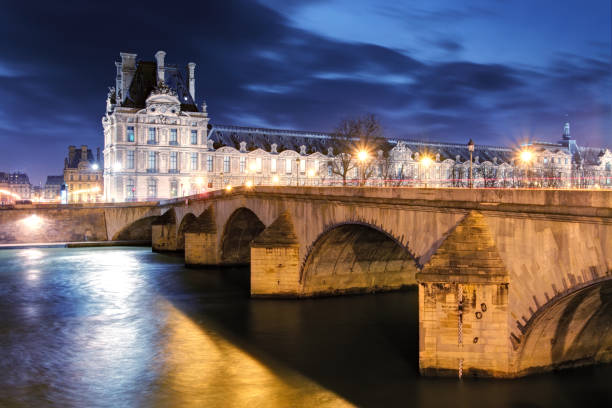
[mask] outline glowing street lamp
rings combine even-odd
[[[421,158],[420,163],[425,169],[426,170],[425,175],[425,187],[427,187],[427,183],[428,177],[427,170],[431,165],[433,162],[432,158],[426,155]]]
[[[357,152],[357,158],[360,164],[361,175],[360,179],[360,185],[365,184],[365,164],[368,160],[369,158],[369,154],[367,150],[362,149]]]
[[[99,165],[97,163],[93,163],[95,164],[92,164],[91,169],[95,171],[99,169]]]
[[[272,179],[273,184],[278,184],[280,180],[278,175],[274,175]]]
[[[225,189],[227,192],[231,192],[232,188],[232,186],[233,185],[229,184],[225,187]]]
[[[521,151],[519,156],[522,162],[526,164],[528,164],[532,161],[533,157],[533,153],[529,150],[525,150],[527,149]]]
[[[245,187],[250,189],[251,188],[253,187],[253,182],[249,180],[248,179],[245,183]]]

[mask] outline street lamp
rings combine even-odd
[[[369,153],[365,150],[361,150],[357,152],[357,157],[360,164],[361,176],[360,185],[366,184],[365,183],[365,167],[364,167],[366,162],[369,158]]]
[[[473,188],[473,160],[472,158],[474,150],[474,145],[475,145],[472,139],[470,138],[469,142],[467,144],[468,150],[470,154],[470,166],[469,179],[470,177],[469,186],[471,188]]]
[[[519,157],[525,166],[527,177],[529,184],[531,184],[529,180],[529,166],[532,161],[534,157],[533,152],[528,149],[524,149],[519,153]]]
[[[95,164],[92,164],[91,169],[95,171],[98,170],[99,166],[97,163],[93,163]]]
[[[425,187],[427,187],[428,173],[428,171],[427,171],[429,167],[433,162],[433,160],[428,156],[423,156],[423,157],[420,161],[421,165],[425,168]]]

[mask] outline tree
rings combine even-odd
[[[489,165],[483,165],[482,172],[483,179],[483,183],[485,188],[491,188],[496,186],[498,180],[497,179],[497,168],[493,166]]]
[[[374,115],[370,114],[362,117],[344,119],[331,135],[330,145],[337,154],[330,162],[332,173],[342,178],[343,185],[346,185],[350,170],[361,169],[359,179],[363,183],[374,174],[377,163],[373,153],[380,150],[387,153],[390,149],[390,145],[387,140],[383,137],[381,127],[377,118]],[[360,163],[357,158],[357,154],[360,150],[366,152],[369,158],[365,163]]]

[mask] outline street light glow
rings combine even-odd
[[[368,158],[369,155],[367,151],[363,150],[360,150],[357,155],[358,160],[362,162],[365,162]]]
[[[533,158],[533,153],[529,150],[524,150],[520,152],[520,157],[521,161],[525,163],[529,163]]]
[[[420,161],[422,165],[426,168],[428,168],[433,162],[433,160],[428,156],[424,156]]]
[[[25,225],[26,226],[31,229],[35,229],[39,228],[42,223],[42,219],[38,216],[35,214],[33,214],[28,217],[21,220]]]
[[[272,179],[272,181],[274,184],[278,184],[280,180],[278,176],[279,175],[274,175]]]
[[[98,170],[99,168],[98,164],[96,163],[95,163],[91,166],[92,170]]]
[[[196,180],[196,184],[201,187],[203,184],[204,183],[204,179],[202,177],[198,177]]]
[[[249,180],[245,182],[245,187],[249,188],[253,187],[253,182]]]
[[[311,178],[315,176],[315,172],[314,169],[309,169],[308,172],[308,177],[312,177]]]
[[[250,164],[249,168],[251,172],[255,172],[257,168],[256,166],[256,162],[255,164],[254,162]]]
[[[225,188],[225,189],[227,192],[231,192],[232,188],[231,184],[228,184]]]

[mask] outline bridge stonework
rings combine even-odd
[[[170,203],[176,214],[175,229],[186,214],[193,213],[191,224],[185,230],[185,259],[188,264],[218,265],[250,262],[252,296],[303,297],[390,290],[418,284],[420,316],[420,368],[424,375],[449,375],[511,377],[557,368],[612,360],[612,340],[595,345],[588,342],[590,327],[607,328],[612,321],[603,321],[601,311],[612,304],[603,285],[612,278],[612,193],[603,191],[414,189],[259,187],[214,193],[185,202]]]
[[[390,290],[418,285],[419,297],[420,369],[426,375],[514,377],[551,369],[612,361],[612,191],[537,190],[285,187],[222,190],[185,199],[129,208],[110,206],[104,210],[107,240],[150,234],[154,250],[184,250],[186,265],[251,264],[251,296],[305,297]],[[12,226],[6,216],[0,223]]]

